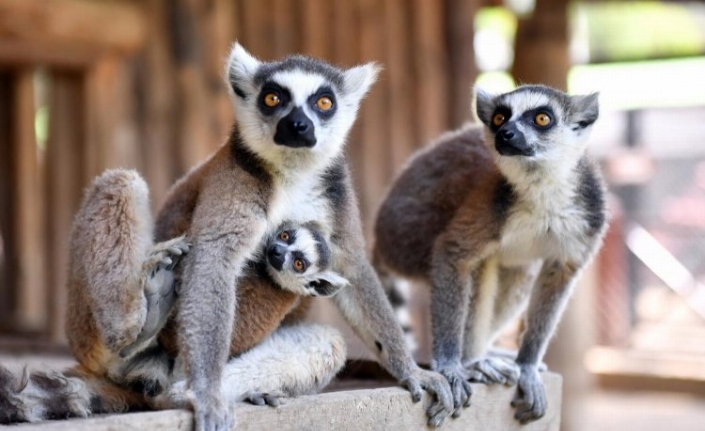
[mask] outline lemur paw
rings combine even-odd
[[[544,385],[540,378],[537,366],[533,365],[520,365],[521,373],[518,381],[517,392],[511,404],[515,409],[515,418],[523,424],[539,419],[545,415],[547,408],[547,399]]]
[[[453,398],[450,386],[446,378],[438,373],[421,369],[417,367],[410,376],[400,381],[401,385],[411,392],[413,402],[417,402],[421,400],[424,390],[434,397],[427,411],[429,419],[428,424],[433,427],[439,427],[444,421],[453,411]]]
[[[490,356],[468,361],[463,364],[469,373],[469,381],[486,384],[504,384],[510,386],[517,384],[520,374],[520,370],[518,365],[512,360],[502,357],[495,357]]]
[[[470,406],[472,392],[472,388],[468,380],[468,374],[461,364],[457,363],[439,368],[438,370],[447,380],[450,385],[453,398],[453,405],[454,409],[453,413],[453,417],[458,417],[461,411],[461,407],[466,407]]]
[[[191,246],[184,235],[170,240],[156,244],[153,248],[147,261],[146,265],[149,270],[149,276],[152,278],[156,277],[160,271],[164,270],[171,271],[181,257],[189,252]]]
[[[244,398],[244,401],[260,406],[267,405],[274,407],[278,407],[279,405],[284,404],[285,400],[287,396],[284,392],[280,391],[272,391],[264,393],[255,391],[247,393]]]
[[[226,404],[221,401],[213,400],[210,402],[203,402],[202,398],[197,397],[193,399],[194,411],[195,431],[230,431],[233,427],[234,422],[232,413]]]

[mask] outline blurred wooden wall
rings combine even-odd
[[[320,57],[343,66],[377,60],[385,69],[363,106],[348,145],[366,230],[369,234],[374,213],[390,181],[407,156],[446,129],[470,119],[470,87],[476,75],[473,63],[473,17],[477,4],[472,0],[256,0],[133,0],[111,1],[71,0],[0,0],[0,293],[0,333],[21,333],[63,339],[68,233],[83,189],[93,177],[108,167],[138,168],[150,185],[155,210],[172,182],[223,143],[234,119],[222,76],[223,62],[233,41],[237,40],[264,61],[297,52]],[[34,130],[35,110],[45,104],[49,109],[49,135],[44,148],[38,145]]]

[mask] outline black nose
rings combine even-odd
[[[510,130],[504,130],[500,131],[500,134],[503,139],[508,141],[514,138],[516,136],[515,135],[514,131]]]
[[[286,248],[280,244],[276,243],[269,247],[267,254],[267,258],[271,266],[274,267],[277,271],[281,271],[285,260]]]
[[[313,147],[316,143],[316,139],[314,131],[314,124],[301,107],[295,107],[289,114],[279,120],[274,138],[276,144],[297,148],[298,147]]]

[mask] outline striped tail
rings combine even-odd
[[[93,414],[126,412],[131,409],[144,409],[148,407],[142,394],[121,387],[104,378],[92,374],[78,366],[62,372],[51,371],[47,372],[28,372],[26,368],[18,375],[0,365],[0,424],[7,424],[19,422],[35,422],[50,419],[64,419],[72,417],[87,417]]]

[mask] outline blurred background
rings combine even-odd
[[[144,174],[152,190],[153,208],[158,208],[170,184],[224,142],[234,118],[221,73],[230,44],[237,39],[262,60],[297,52],[320,57],[345,67],[372,60],[382,63],[385,71],[364,104],[346,150],[352,161],[364,226],[369,240],[374,215],[386,189],[407,157],[443,131],[471,120],[471,86],[476,83],[489,91],[508,91],[517,83],[543,83],[575,93],[601,92],[601,115],[592,132],[591,153],[600,160],[610,188],[611,227],[600,255],[584,275],[549,352],[547,363],[564,376],[563,430],[705,430],[705,3],[670,1],[458,0],[0,0],[0,353],[67,354],[63,332],[68,233],[83,189],[94,176],[109,167],[132,167]],[[413,322],[420,344],[417,359],[428,362],[428,293],[414,286]],[[335,311],[320,303],[315,318],[340,323]],[[367,350],[351,337],[351,357],[369,357]],[[510,346],[516,340],[516,331],[504,337]]]

